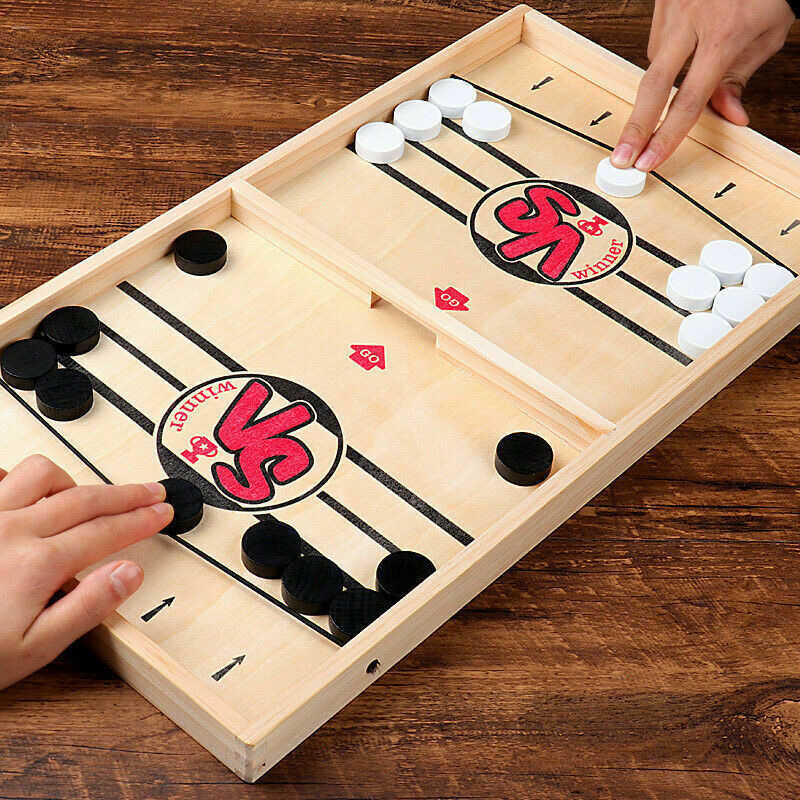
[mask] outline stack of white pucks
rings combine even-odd
[[[692,358],[697,358],[788,284],[795,277],[787,268],[771,263],[754,264],[750,253],[741,243],[725,240],[714,240],[702,249],[698,265],[684,265],[672,271],[667,282],[667,298],[677,307],[692,313],[684,319],[679,329],[678,342],[680,349]]]
[[[395,108],[392,122],[372,122],[359,127],[355,137],[355,149],[357,154],[367,161],[376,164],[390,164],[400,159],[404,155],[406,141],[422,143],[432,140],[440,134],[443,118],[460,119],[464,133],[474,140],[487,143],[500,141],[509,135],[512,121],[511,112],[502,104],[491,101],[478,101],[476,89],[469,82],[456,78],[446,78],[436,82],[430,87],[427,100],[415,99],[404,101]]]

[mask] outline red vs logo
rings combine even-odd
[[[573,285],[599,279],[617,271],[630,254],[633,238],[630,226],[619,210],[605,199],[581,187],[556,181],[528,180],[502,186],[486,194],[473,211],[470,222],[473,241],[487,259],[504,271],[526,281],[563,285]]]
[[[160,460],[168,474],[188,478],[202,486],[205,501],[219,507],[256,513],[292,504],[317,491],[332,476],[341,458],[344,446],[341,428],[331,409],[308,389],[285,379],[258,375],[238,374],[207,382],[184,393],[164,415],[157,432],[157,448]]]

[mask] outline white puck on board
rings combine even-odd
[[[443,117],[453,119],[462,118],[466,107],[477,101],[477,93],[473,86],[466,81],[455,78],[446,78],[435,82],[429,89],[428,100],[438,107]]]
[[[678,347],[691,358],[697,358],[721,339],[724,335],[732,330],[732,326],[721,317],[714,313],[692,313],[682,321],[678,335]]]
[[[462,119],[462,126],[465,133],[474,140],[485,142],[497,142],[509,136],[512,120],[511,112],[504,106],[492,101],[478,101],[468,106],[464,111]]]
[[[792,281],[795,276],[787,269],[773,263],[760,263],[754,265],[746,272],[743,283],[745,287],[757,293],[766,300],[771,298]]]
[[[719,280],[709,269],[695,265],[684,265],[673,270],[669,275],[666,292],[669,300],[676,306],[690,312],[704,311],[710,308],[721,288]]]
[[[716,240],[710,242],[703,247],[700,257],[699,263],[716,274],[720,281],[722,287],[726,287],[741,284],[745,274],[752,264],[752,257],[749,251],[738,242],[726,240]]]
[[[609,158],[604,158],[598,165],[595,177],[596,186],[604,193],[615,197],[626,198],[633,197],[641,193],[646,183],[647,173],[632,167],[623,169],[618,168],[612,165]]]
[[[372,122],[364,125],[357,130],[355,138],[355,150],[359,156],[369,162],[376,164],[388,164],[398,160],[403,155],[405,147],[405,139],[402,131],[394,125],[386,122]]]
[[[734,327],[765,303],[764,299],[758,294],[753,291],[742,286],[724,288],[716,297],[713,304],[713,312],[721,317]]]
[[[430,140],[438,136],[441,130],[442,114],[438,107],[431,102],[416,99],[400,103],[395,109],[393,119],[394,125],[400,129],[407,141],[422,142]]]

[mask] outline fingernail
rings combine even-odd
[[[634,153],[633,148],[630,144],[622,143],[616,147],[611,156],[611,161],[612,165],[618,168],[626,168],[630,166],[633,160]]]
[[[143,574],[141,568],[136,564],[129,562],[125,562],[114,569],[110,575],[110,581],[114,591],[120,599],[124,599],[128,597],[138,588]]]
[[[158,516],[169,517],[171,518],[174,512],[173,507],[169,504],[161,502],[163,503],[154,504],[151,508]]]
[[[156,501],[164,500],[166,496],[166,490],[163,484],[157,482],[153,483],[148,483],[143,485],[152,496],[155,502]]]
[[[636,169],[646,172],[651,170],[655,166],[656,160],[656,154],[648,148],[638,159],[635,164]]]

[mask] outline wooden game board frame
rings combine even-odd
[[[579,455],[520,504],[346,647],[340,649],[301,685],[277,702],[272,715],[255,723],[247,720],[139,630],[115,613],[89,637],[90,644],[121,676],[246,781],[254,781],[550,533],[791,330],[800,319],[800,280],[793,283],[633,412],[614,424],[447,315],[433,313],[431,305],[270,198],[269,192],[351,142],[355,130],[368,120],[387,119],[398,101],[421,95],[434,80],[479,66],[521,41],[630,103],[634,97],[641,70],[526,6],[518,6],[50,281],[7,307],[0,315],[0,341],[30,335],[39,319],[58,305],[85,302],[168,252],[176,235],[189,227],[210,227],[232,215],[370,306],[383,298],[435,333],[442,354],[466,366],[533,408],[554,431],[581,450]],[[707,111],[690,136],[795,196],[800,198],[800,157],[750,130],[734,127]]]

